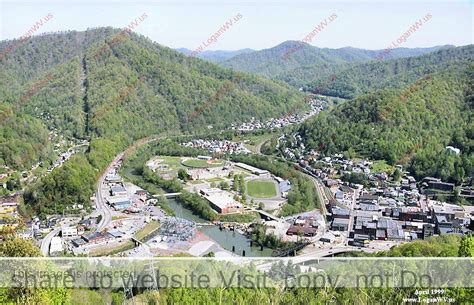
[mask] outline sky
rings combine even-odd
[[[212,43],[207,45],[206,50],[233,50],[245,48],[260,49],[270,48],[286,40],[301,40],[331,15],[336,14],[337,18],[331,22],[313,38],[310,44],[318,47],[339,48],[348,46],[367,49],[384,49],[407,31],[416,22],[428,14],[432,16],[399,47],[426,47],[449,44],[459,46],[473,43],[473,22],[474,0],[445,0],[429,1],[423,0],[359,1],[341,0],[321,1],[299,0],[200,0],[192,1],[170,0],[141,0],[133,1],[121,0],[85,1],[68,0],[30,1],[18,0],[0,0],[0,40],[19,38],[29,30],[35,23],[49,14],[54,16],[34,33],[36,34],[72,30],[85,30],[89,28],[108,26],[123,28],[145,13],[148,17],[133,30],[159,43],[174,48],[184,47],[193,50],[206,41],[233,17],[241,15],[240,19],[236,21]]]

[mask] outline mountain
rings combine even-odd
[[[216,51],[210,50],[204,51],[198,54],[197,57],[203,59],[216,63],[224,61],[241,54],[246,54],[250,53],[255,52],[255,50],[247,48],[243,49],[233,51],[219,50],[214,50]],[[186,48],[179,48],[175,50],[187,56],[191,55],[194,51]]]
[[[336,49],[322,48],[318,48],[302,42],[296,41],[286,41],[272,48],[256,51],[251,53],[238,55],[228,60],[218,63],[222,66],[231,68],[235,70],[256,73],[270,78],[284,81],[294,86],[303,86],[307,84],[321,76],[326,76],[349,67],[353,64],[367,62],[376,59],[379,55],[383,53],[383,50],[367,50],[348,47]],[[389,53],[384,55],[384,59],[392,59],[419,55],[435,51],[439,49],[448,48],[452,46],[439,46],[430,48],[419,48],[413,49],[401,48],[393,49]]]
[[[385,88],[400,88],[406,85],[414,82],[425,75],[450,68],[456,68],[461,69],[470,63],[474,60],[474,44],[462,47],[446,48],[423,55],[412,57],[387,60],[376,60],[361,64],[357,64],[337,70],[333,69],[333,73],[320,76],[317,79],[305,86],[308,90],[328,95],[346,98],[352,98],[358,95]]]
[[[49,140],[47,128],[40,120],[25,114],[14,113],[11,107],[5,104],[0,103],[0,160],[3,164],[0,165],[6,165],[12,168],[32,167],[38,160],[45,159],[49,159],[52,150],[52,146]]]
[[[474,64],[470,65],[461,70],[453,68],[426,75],[412,84],[399,89],[386,89],[359,96],[349,102],[343,103],[329,112],[319,114],[315,119],[304,122],[299,131],[309,149],[315,149],[325,154],[344,152],[348,156],[363,156],[375,159],[383,159],[392,164],[406,164],[417,177],[432,176],[439,177],[446,181],[461,183],[468,176],[473,177],[474,153],[474,97]],[[460,155],[447,153],[445,147],[450,145],[462,150]]]
[[[283,115],[296,107],[307,107],[301,94],[286,85],[255,76],[225,69],[203,60],[187,57],[169,48],[162,46],[136,34],[111,28],[100,28],[81,32],[75,31],[37,36],[25,41],[2,41],[0,47],[0,101],[14,113],[24,117],[35,117],[42,120],[43,129],[57,130],[66,135],[78,138],[90,138],[94,142],[109,141],[124,144],[152,134],[167,133],[174,134],[204,131],[211,125],[217,128],[223,128],[231,124],[249,120],[253,117],[261,119]],[[2,153],[0,164],[22,168],[27,167],[30,163],[13,162]],[[6,142],[2,142],[2,148],[11,147],[10,143],[19,139],[13,133]],[[23,132],[22,141],[34,143],[37,135],[30,137],[28,132]],[[16,120],[20,117],[11,116],[9,120]],[[90,149],[98,148],[93,142]]]

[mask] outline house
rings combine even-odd
[[[449,154],[459,155],[461,153],[460,149],[456,148],[452,146],[446,146],[446,152]]]
[[[379,200],[379,196],[367,193],[365,193],[361,195],[358,200],[359,202],[359,204],[376,205],[378,204]]]

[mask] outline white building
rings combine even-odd
[[[63,251],[62,242],[61,238],[57,236],[56,236],[51,239],[50,250],[50,254],[54,253],[61,252]]]
[[[76,227],[62,227],[61,229],[61,233],[62,237],[74,237],[78,235],[78,232]]]

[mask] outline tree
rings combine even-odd
[[[239,187],[238,183],[239,179],[238,181],[238,176],[236,175],[234,175],[233,178],[232,190],[234,191],[238,191],[238,187]]]
[[[225,181],[221,181],[219,184],[219,188],[223,190],[228,190],[229,188],[229,184]]]
[[[392,175],[394,181],[396,182],[400,181],[401,177],[402,177],[402,175],[401,171],[397,168],[396,168]]]
[[[474,257],[474,236],[470,235],[466,235],[462,237],[459,248],[458,255],[460,257]]]
[[[185,169],[179,169],[178,172],[178,178],[185,182],[187,182],[189,178],[189,176]]]

